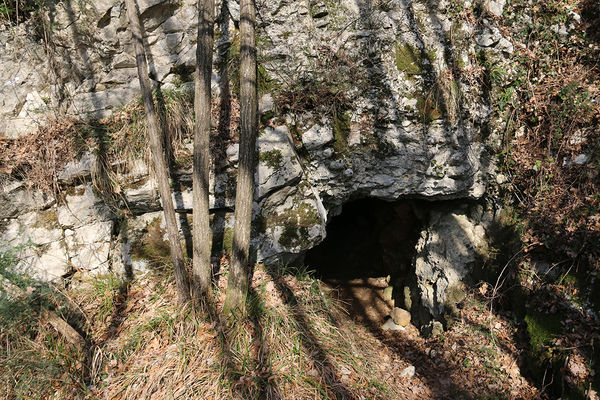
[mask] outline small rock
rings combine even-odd
[[[508,54],[513,54],[514,50],[514,46],[513,45],[509,40],[505,38],[501,38],[498,43],[497,45],[498,49]]]
[[[502,16],[506,0],[488,0],[488,1],[484,3],[485,7],[486,10],[491,14],[497,17],[501,17]]]
[[[344,176],[348,178],[352,177],[354,173],[352,169],[348,168],[349,169],[344,170]]]
[[[327,148],[322,151],[322,157],[324,158],[328,158],[332,156],[334,152],[335,151],[331,148]]]
[[[314,125],[307,131],[302,134],[302,142],[305,148],[309,150],[315,149],[321,147],[330,142],[334,140],[333,132],[331,128],[326,126],[322,126],[318,124]]]
[[[399,331],[405,330],[406,329],[402,326],[395,323],[394,322],[390,317],[381,327],[382,330],[386,330]]]
[[[334,160],[336,161],[332,161],[329,165],[329,168],[332,170],[339,170],[343,169],[345,164],[343,160]]]
[[[477,37],[477,42],[480,46],[485,47],[489,47],[498,42],[496,41],[494,36],[490,33],[484,33],[486,34],[482,34],[478,39]]]
[[[240,144],[237,143],[230,145],[226,150],[227,159],[231,162],[237,162],[239,157],[239,145]]]
[[[432,330],[431,334],[434,338],[442,333],[443,333],[444,329],[442,323],[438,321],[434,321],[432,325]]]
[[[401,308],[397,307],[396,307],[392,310],[391,315],[391,317],[394,323],[404,327],[409,325],[411,321],[411,314],[407,311]]]
[[[273,110],[274,106],[274,101],[273,96],[269,93],[267,93],[260,98],[258,109],[260,114],[263,115],[268,112]]]
[[[580,154],[573,159],[573,163],[578,165],[582,165],[586,163],[589,159],[589,157],[588,156],[584,154]]]
[[[400,377],[409,377],[409,378],[414,376],[416,371],[414,366],[410,365],[412,366],[407,367],[401,371]]]
[[[503,37],[497,27],[488,27],[476,38],[476,42],[482,47],[490,47],[496,45],[500,40]]]

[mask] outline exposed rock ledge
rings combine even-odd
[[[370,2],[351,0],[320,4],[281,0],[259,4],[262,68],[279,87],[291,88],[299,83],[348,85],[343,115],[321,112],[319,108],[273,116],[260,135],[253,243],[259,262],[287,261],[324,240],[327,221],[346,201],[367,196],[391,200],[418,198],[432,201],[456,199],[473,200],[483,198],[490,161],[484,150],[483,140],[496,134],[483,88],[464,71],[475,71],[479,52],[501,63],[512,46],[486,18],[477,24],[453,19],[445,0],[434,7],[420,1]],[[47,16],[53,23],[49,53],[21,27],[15,32],[0,31],[5,46],[0,51],[0,95],[0,133],[10,138],[29,133],[44,121],[44,116],[58,111],[83,118],[103,118],[135,97],[138,92],[131,39],[121,1],[107,0],[78,6],[69,0],[60,3]],[[78,273],[99,273],[133,267],[142,270],[148,263],[131,251],[155,219],[160,220],[160,206],[152,175],[140,161],[123,184],[121,211],[108,207],[94,190],[91,178],[93,158],[89,155],[67,166],[59,178],[68,189],[60,201],[26,189],[21,181],[3,185],[0,195],[0,242],[22,246],[23,266],[42,279],[55,280]],[[441,318],[449,289],[458,283],[476,263],[486,235],[480,220],[458,203],[428,209],[415,260],[419,304],[424,311],[423,324]],[[195,4],[190,2],[146,1],[140,4],[154,80],[164,88],[173,88],[188,75],[195,58]],[[226,213],[232,209],[237,153],[236,144],[227,149],[228,163],[211,175],[211,199],[215,229],[227,236],[232,222]],[[185,232],[186,213],[191,213],[190,171],[178,171],[182,188],[174,194]],[[236,42],[236,2],[230,1],[228,23],[221,23],[217,47]],[[264,114],[273,107],[273,99],[267,95],[261,101]],[[496,16],[504,3],[495,1],[489,11]],[[215,71],[213,87],[218,94],[220,78]],[[333,68],[333,59],[341,65]]]

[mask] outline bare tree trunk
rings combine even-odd
[[[182,304],[190,300],[190,294],[186,274],[182,248],[180,243],[174,208],[170,188],[170,178],[163,141],[162,130],[157,118],[148,71],[148,67],[144,48],[139,16],[135,0],[125,0],[129,21],[134,43],[139,80],[146,116],[151,149],[155,172],[157,177],[159,194],[161,198],[174,269],[179,300]]]
[[[257,66],[255,39],[255,5],[253,0],[240,0],[240,7],[240,110],[240,136],[239,161],[235,208],[235,219],[233,241],[233,255],[224,310],[225,314],[240,308],[243,312],[249,284],[249,273],[248,264],[255,169],[257,125],[257,88],[256,84]]]
[[[204,294],[210,296],[210,288],[212,271],[210,259],[210,250],[211,234],[209,220],[209,179],[210,151],[209,147],[211,126],[211,83],[213,52],[214,18],[214,0],[198,0],[198,25],[196,59],[195,94],[195,117],[194,144],[193,189],[193,267],[194,296],[199,300],[199,295]]]

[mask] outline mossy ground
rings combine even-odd
[[[548,314],[529,310],[525,316],[524,320],[527,326],[527,330],[530,339],[531,351],[539,357],[544,358],[544,354],[547,349],[552,343],[552,342],[562,331],[561,320],[562,322],[562,317],[555,314]]]

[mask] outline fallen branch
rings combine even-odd
[[[85,346],[85,340],[75,329],[56,313],[45,309],[42,313],[42,319],[46,320],[50,325],[70,343],[75,346],[78,350],[82,351]],[[1,285],[8,295],[15,298],[28,295],[27,293],[17,286],[12,284],[6,279],[2,279]]]
[[[85,346],[85,341],[83,337],[70,325],[62,318],[55,313],[47,310],[42,313],[44,319],[57,331],[70,343],[75,346],[78,350],[82,351]]]

